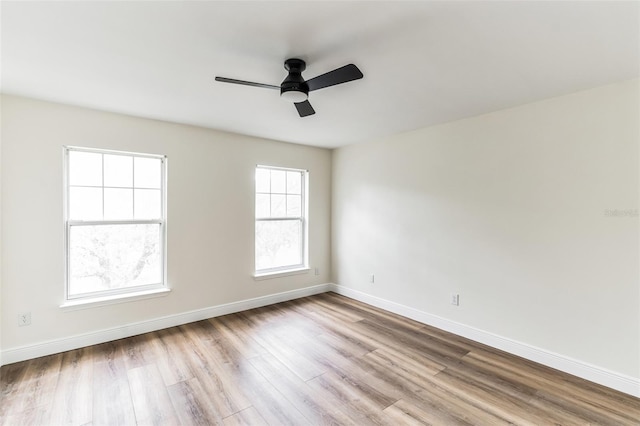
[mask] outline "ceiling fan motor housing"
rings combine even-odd
[[[280,87],[281,89],[281,98],[295,102],[302,102],[307,100],[309,89],[307,84],[301,74],[305,70],[306,66],[305,62],[300,59],[292,58],[285,61],[284,67],[289,73],[287,77],[283,80]]]

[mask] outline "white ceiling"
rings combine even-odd
[[[196,125],[291,142],[326,147],[335,147],[471,116],[638,76],[640,60],[640,2],[483,2],[237,2],[159,2],[1,2],[1,80],[3,92],[144,117]],[[279,99],[278,91],[213,82],[216,75],[278,85],[286,75],[282,62],[292,56],[308,61],[304,77],[308,79],[348,63],[354,63],[364,72],[364,79],[310,93],[316,115],[300,119],[293,105]]]

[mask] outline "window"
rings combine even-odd
[[[307,172],[303,170],[287,169],[263,166],[257,166],[255,180],[256,195],[255,202],[255,267],[257,275],[288,271],[305,268],[307,264],[306,236],[307,232],[306,213],[306,192]]]
[[[165,192],[166,158],[161,156],[79,148],[65,147],[65,169],[66,177],[65,192],[66,300],[93,298],[165,288],[165,269],[166,199]]]

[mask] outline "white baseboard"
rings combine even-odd
[[[40,343],[16,348],[7,349],[0,352],[0,359],[3,364],[8,364],[75,349],[137,335],[228,314],[322,293],[330,290],[331,284],[322,284],[309,287],[210,307],[192,311],[163,317],[117,327]]]
[[[363,302],[467,338],[562,371],[640,398],[640,379],[628,376],[524,343],[516,341],[387,300],[336,284],[322,284],[315,286],[229,303],[103,330],[6,350],[0,351],[0,365],[8,364],[133,336],[166,328],[295,299],[325,292],[332,291]]]
[[[640,379],[632,377],[605,369],[591,364],[558,354],[524,343],[513,340],[428,313],[336,284],[330,284],[331,290],[337,293],[383,309],[467,338],[547,366],[640,398]]]

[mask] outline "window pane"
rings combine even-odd
[[[298,172],[288,172],[286,177],[287,181],[287,194],[301,194],[301,189],[302,173]]]
[[[160,224],[151,224],[149,225],[111,225],[89,226],[74,226],[70,227],[69,246],[69,295],[75,295],[97,291],[131,287],[149,284],[158,284],[162,282],[162,268],[160,244]]]
[[[286,217],[286,196],[278,194],[271,194],[271,217]]]
[[[301,222],[297,220],[284,220],[282,221],[256,221],[256,269],[261,270],[280,267],[302,265],[302,231]]]
[[[135,189],[135,219],[158,219],[162,217],[161,198],[161,191],[152,189]]]
[[[282,170],[271,170],[271,193],[279,193],[284,194],[286,191],[286,172]]]
[[[124,189],[104,188],[104,220],[129,220],[133,219],[133,189]]]
[[[133,158],[129,156],[117,155],[104,155],[104,186],[111,187],[125,187],[129,188],[133,187]]]
[[[256,218],[263,218],[270,217],[270,194],[256,194]]]
[[[102,220],[103,216],[102,193],[102,188],[76,187],[71,187],[69,190],[69,218],[72,220]]]
[[[152,188],[161,189],[162,175],[161,171],[162,163],[161,159],[152,158],[136,157],[134,161],[135,162],[134,166],[135,188]]]
[[[301,195],[287,195],[287,212],[286,217],[301,217]]]
[[[265,193],[270,192],[270,171],[266,169],[258,168],[256,170],[256,192]]]
[[[102,186],[102,154],[73,151],[68,151],[69,167],[69,185],[92,186]]]

